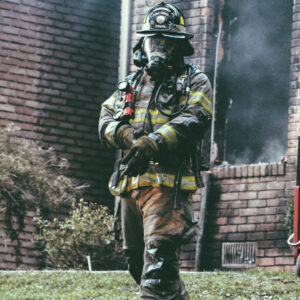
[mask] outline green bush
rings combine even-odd
[[[53,149],[43,149],[35,143],[20,138],[22,134],[21,130],[13,125],[0,128],[0,196],[1,202],[5,209],[0,213],[5,215],[5,219],[7,231],[11,239],[17,240],[19,233],[23,231],[24,227],[24,216],[27,209],[40,209],[41,213],[46,214],[50,211],[56,209],[60,206],[66,204],[70,206],[73,201],[80,198],[80,192],[71,179],[63,175],[61,171],[69,166],[66,160],[58,158]],[[18,221],[14,225],[14,219]]]
[[[87,256],[90,256],[93,270],[106,270],[121,269],[125,268],[124,258],[122,257],[120,246],[115,239],[112,229],[113,221],[113,216],[109,213],[108,208],[94,203],[87,204],[81,199],[80,202],[72,205],[72,209],[70,213],[70,217],[60,221],[56,219],[49,221],[39,217],[35,218],[39,230],[38,239],[45,242],[45,249],[50,263],[50,267],[62,269],[88,269]]]

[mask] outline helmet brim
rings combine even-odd
[[[140,36],[146,37],[147,36],[153,36],[157,34],[160,34],[166,37],[168,37],[178,39],[190,39],[194,36],[192,34],[184,33],[174,33],[166,32],[163,30],[139,30],[135,32]]]

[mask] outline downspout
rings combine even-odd
[[[222,22],[221,24],[220,22],[217,36],[216,47],[215,56],[214,69],[213,88],[212,114],[211,129],[211,133],[210,152],[210,167],[211,169],[214,165],[214,146],[215,140],[214,142],[215,128],[215,119],[216,93],[217,76],[218,64],[219,48],[222,30]]]
[[[129,70],[130,45],[131,37],[131,29],[130,31],[131,23],[132,0],[122,0],[121,7],[121,16],[120,33],[120,37],[119,60],[119,73],[118,75],[119,81],[124,80],[128,74]],[[115,218],[118,213],[120,200],[120,196],[115,196]],[[119,160],[121,157],[121,152],[119,149],[116,153],[116,160]]]
[[[131,33],[130,29],[131,25],[131,21],[132,1],[130,0],[122,0],[121,7],[121,18],[120,35],[120,39],[119,62],[119,81],[124,80],[127,75],[128,75],[129,67],[130,49]]]

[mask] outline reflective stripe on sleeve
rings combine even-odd
[[[116,128],[120,122],[121,121],[113,121],[115,122],[110,122],[106,128],[104,134],[106,141],[109,145],[115,148],[119,148],[119,146],[115,140],[115,132]]]
[[[211,114],[212,112],[212,105],[211,101],[203,92],[195,91],[191,91],[190,94],[190,96],[188,104],[190,105],[195,103],[199,103],[205,110]],[[186,98],[183,95],[180,99],[180,105],[183,106]]]
[[[165,116],[160,115],[157,109],[154,110],[150,109],[149,111],[152,118],[151,117],[152,125],[160,124],[164,124],[168,122],[169,120],[169,118]],[[145,108],[137,108],[135,111],[135,118],[132,120],[130,120],[131,125],[132,124],[143,123],[145,122],[147,109]],[[172,112],[170,110],[166,110],[167,114],[168,113]]]
[[[178,140],[177,136],[176,131],[173,127],[167,124],[165,124],[157,130],[154,132],[162,135],[166,143],[169,150],[175,149],[178,144]]]
[[[112,96],[105,101],[102,105],[104,107],[105,107],[110,110],[114,112],[116,112],[116,110],[115,106],[117,101],[118,101],[114,96],[113,94]]]

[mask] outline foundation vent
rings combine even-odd
[[[257,245],[255,242],[245,242],[241,243],[223,243],[222,246],[222,267],[227,268],[250,268],[255,266],[255,262]]]

